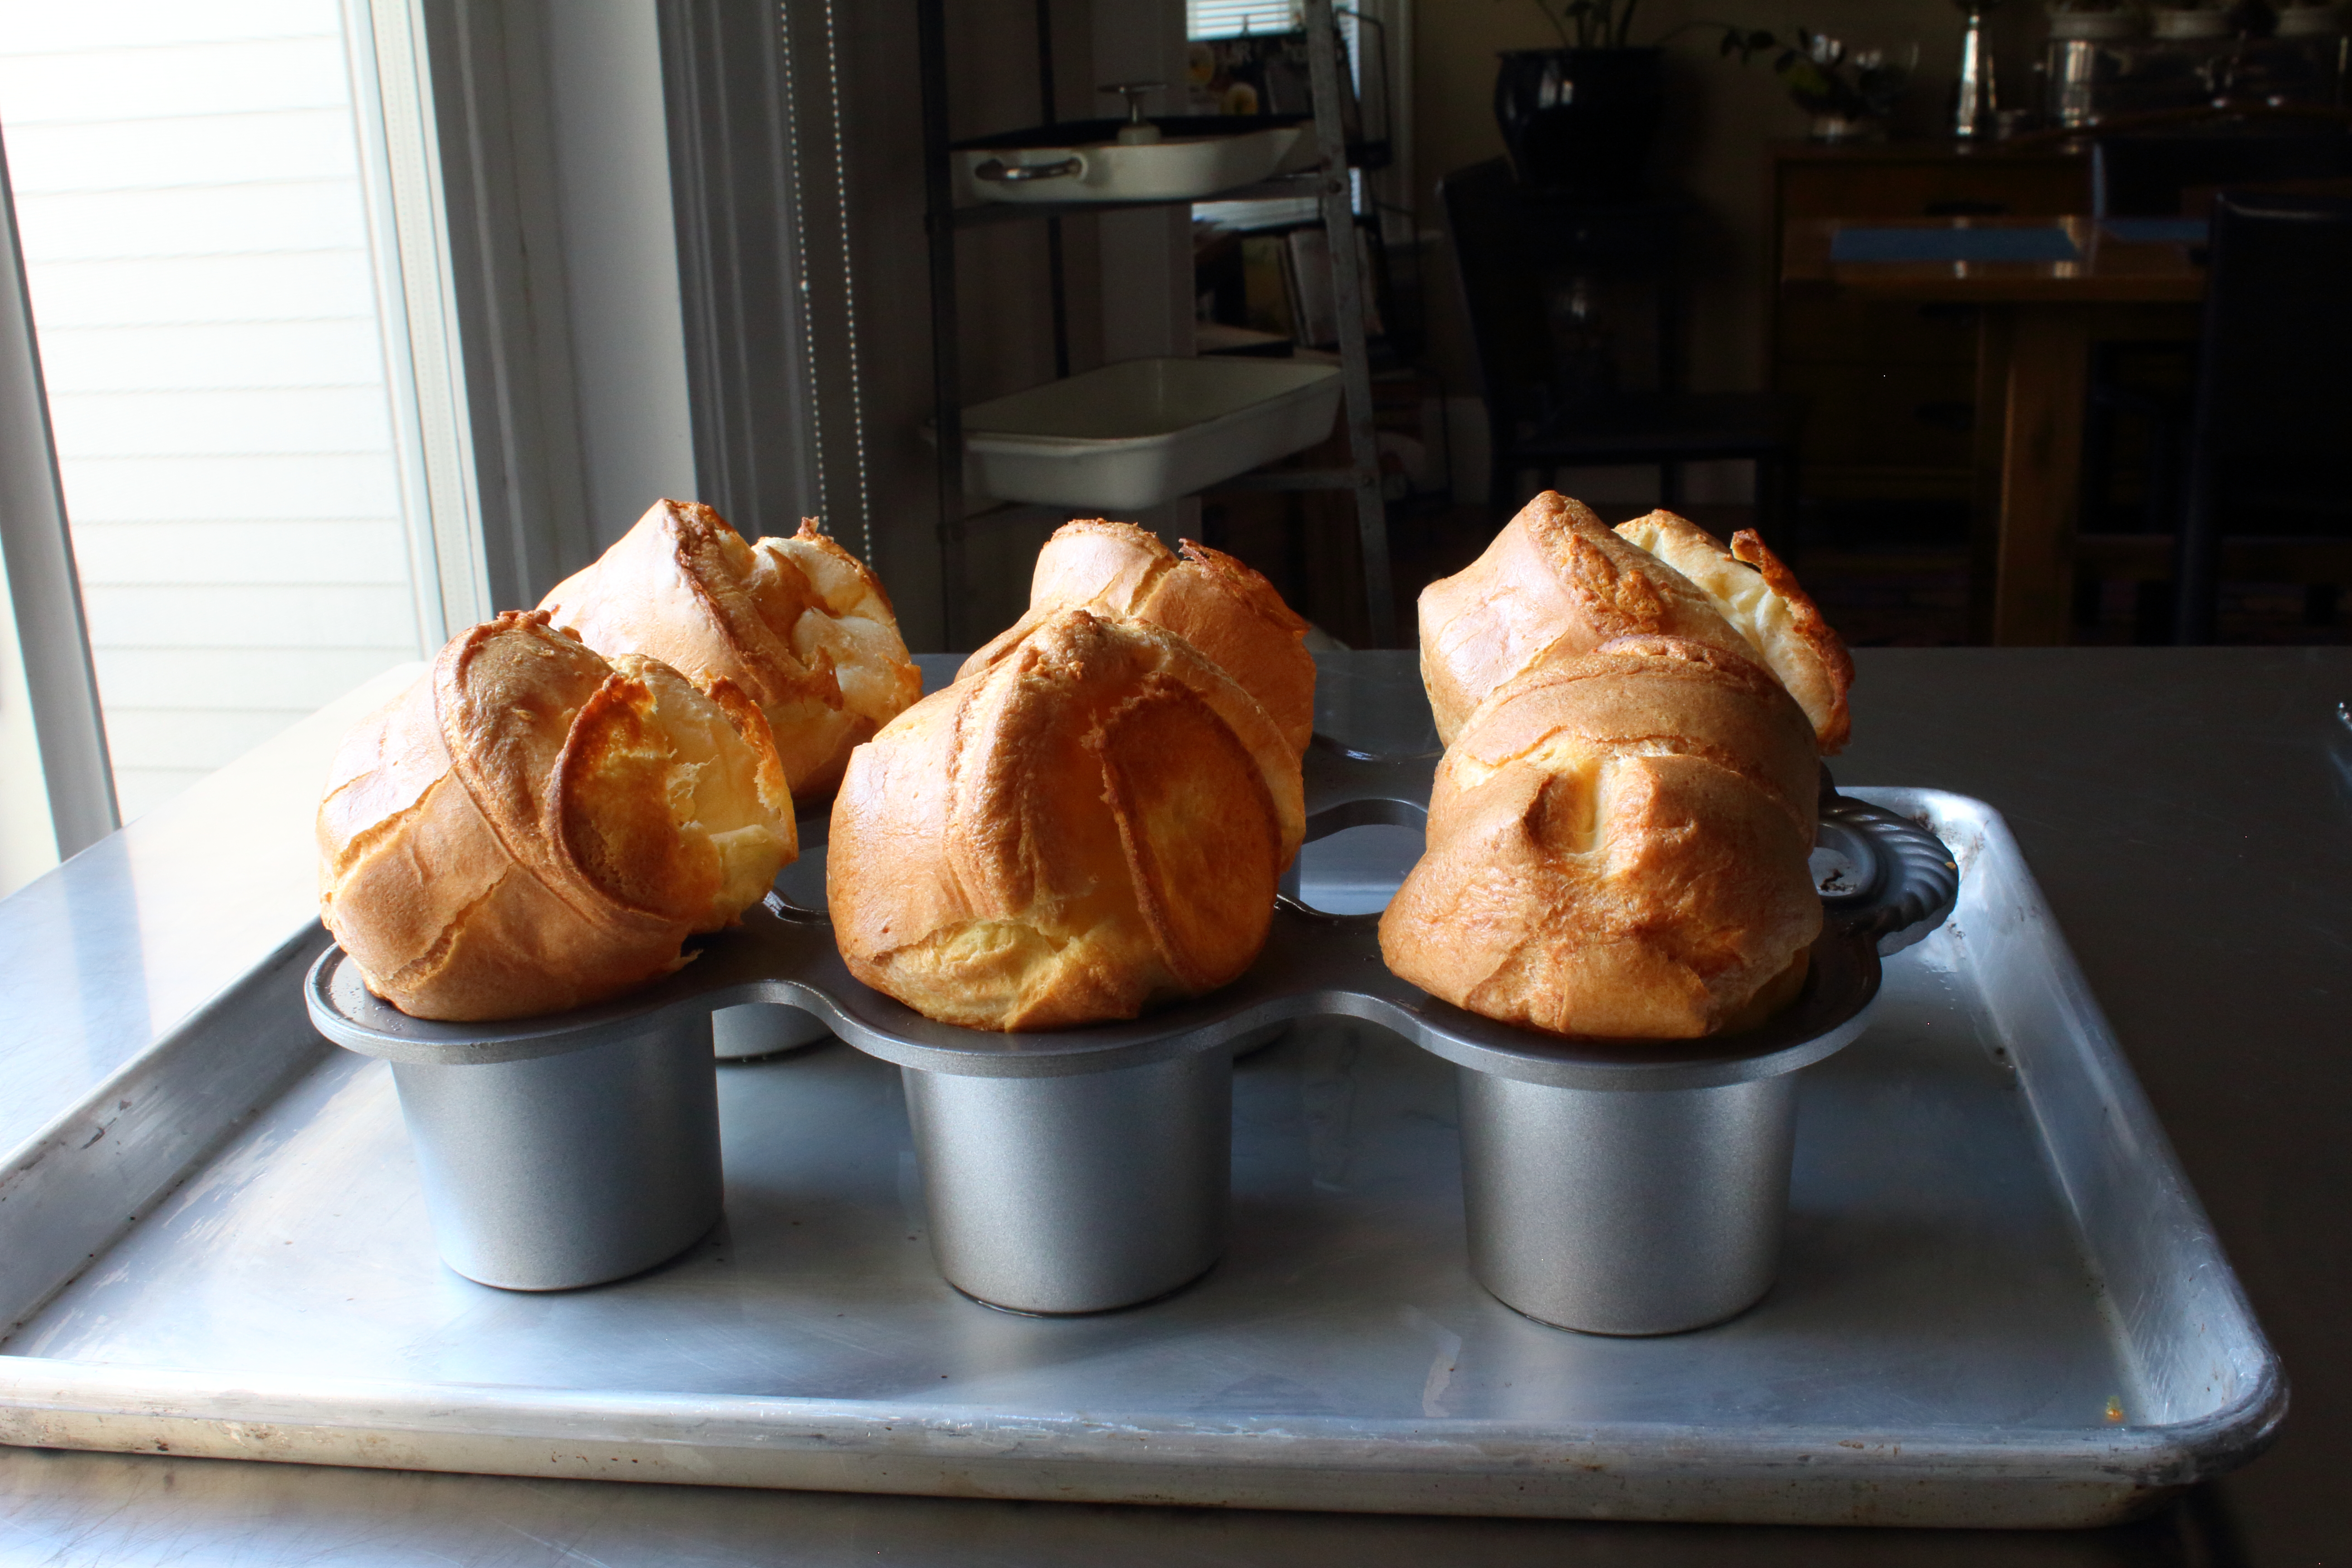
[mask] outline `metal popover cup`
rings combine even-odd
[[[1662,1335],[1706,1327],[1744,1312],[1769,1290],[1776,1277],[1790,1184],[1797,1072],[1848,1044],[1866,1027],[1881,975],[1870,937],[1833,929],[1815,943],[1804,991],[1782,1014],[1742,1036],[1698,1041],[1551,1041],[1525,1030],[1512,1045],[1423,1042],[1456,1064],[1465,1219],[1471,1271],[1484,1288],[1512,1309],[1549,1325],[1606,1335]]]
[[[1774,1282],[1787,1205],[1793,1130],[1793,1075],[1709,1089],[1657,1093],[1559,1089],[1458,1068],[1465,1207],[1472,1272],[1487,1291],[1526,1316],[1559,1327],[1608,1335],[1667,1335],[1736,1317],[1760,1299]]]
[[[1813,873],[1826,917],[1799,998],[1769,1020],[1739,1035],[1691,1041],[1559,1039],[1494,1026],[1438,1003],[1422,1009],[1421,1045],[1456,1064],[1465,1215],[1471,1270],[1488,1292],[1527,1316],[1558,1327],[1612,1335],[1665,1334],[1702,1328],[1740,1314],[1767,1294],[1777,1275],[1793,1156],[1796,1073],[1848,1045],[1865,1029],[1881,982],[1880,957],[1923,939],[1954,908],[1960,873],[1949,849],[1927,829],[1869,803],[1840,795],[1824,768]]]
[[[751,1003],[719,1008],[709,1017],[715,1058],[725,1062],[754,1060],[804,1049],[831,1037],[825,1022],[802,1009],[780,1004]]]
[[[934,1256],[941,1274],[959,1290],[990,1305],[1038,1315],[1087,1313],[1139,1304],[1175,1291],[1206,1273],[1226,1242],[1230,1187],[1232,1057],[1223,1047],[1141,1064],[1047,1077],[985,1077],[901,1068]]]
[[[1138,1305],[1177,1291],[1209,1271],[1226,1247],[1230,1191],[1233,1041],[1279,1025],[1279,1007],[1198,999],[1148,1017],[1052,1032],[1004,1033],[961,1028],[926,1018],[885,994],[850,983],[830,987],[835,1029],[853,1047],[900,1067],[934,1262],[957,1290],[992,1307],[1040,1315],[1087,1314]]]
[[[943,1277],[960,1291],[989,1305],[1037,1315],[1081,1314],[1136,1306],[1178,1291],[1210,1271],[1226,1246],[1230,1216],[1233,1061],[1286,1035],[1296,1018],[1317,1015],[1328,965],[1302,963],[1301,939],[1318,955],[1328,952],[1332,923],[1298,907],[1299,867],[1295,860],[1281,878],[1285,897],[1257,961],[1242,981],[1144,1017],[1023,1036],[942,1026],[862,985],[833,990],[841,1033],[855,1047],[900,1066],[935,1259]],[[1419,822],[1433,757],[1388,762],[1349,757],[1319,740],[1307,762],[1309,840],[1362,822]]]
[[[592,1286],[639,1273],[676,1256],[709,1232],[722,1213],[723,1182],[709,1012],[675,1010],[600,1030],[573,1030],[554,1039],[532,1037],[528,1021],[495,1026],[505,1034],[485,1039],[482,1026],[415,1021],[367,993],[353,963],[332,948],[312,967],[308,988],[313,1022],[345,1048],[390,1059],[439,1256],[460,1275],[504,1289],[540,1291]]]
[[[829,984],[810,986],[841,1037],[856,1048],[900,1068],[933,1257],[942,1277],[960,1292],[988,1305],[1034,1315],[1086,1314],[1134,1306],[1176,1292],[1211,1270],[1226,1246],[1230,1205],[1233,1061],[1235,1044],[1276,1033],[1311,1005],[1307,997],[1267,994],[1264,972],[1281,963],[1271,950],[1244,983],[1141,1018],[1034,1033],[974,1030],[934,1021],[839,973]]]

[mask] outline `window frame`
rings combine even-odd
[[[782,532],[856,496],[858,433],[824,431],[834,461],[819,462],[809,307],[798,246],[840,246],[837,198],[798,212],[813,132],[793,125],[794,15],[767,0],[341,0],[419,628],[426,652],[500,608],[527,608],[621,534],[656,496],[703,496],[751,531]],[[2,153],[0,157],[0,533],[57,846],[62,859],[121,826]],[[566,127],[625,97],[637,113],[610,169],[616,148],[560,145]],[[819,268],[813,292],[828,296],[840,283]]]
[[[0,142],[0,542],[58,858],[68,858],[115,831],[121,820],[58,464],[4,142]]]

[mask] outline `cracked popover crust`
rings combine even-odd
[[[663,660],[703,687],[724,679],[751,699],[765,715],[793,795],[800,800],[821,799],[836,784],[850,751],[917,700],[921,684],[878,578],[807,519],[794,536],[745,542],[715,510],[697,502],[663,500],[592,564],[558,585],[539,605],[559,626],[608,658],[635,653]]]
[[[1181,636],[1144,621],[1068,607],[1044,616],[989,663],[911,707],[854,754],[832,810],[827,895],[838,949],[856,978],[937,1020],[987,1030],[1040,1030],[1122,1018],[1231,982],[1255,959],[1270,924],[1278,880],[1304,837],[1299,757],[1273,719],[1244,686]]]
[[[415,1017],[469,1022],[532,1016],[604,1001],[680,967],[685,938],[733,924],[798,852],[790,796],[760,709],[724,679],[706,693],[665,663],[632,655],[608,661],[536,612],[507,612],[451,639],[425,677],[345,736],[317,815],[322,920],[376,994]]]

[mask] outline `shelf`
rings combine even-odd
[[[1362,331],[1361,289],[1345,182],[1334,179],[1328,164],[1223,190],[1174,200],[1098,202],[979,202],[958,205],[955,154],[972,150],[971,142],[951,142],[948,131],[950,65],[945,0],[915,0],[925,166],[925,231],[929,254],[938,525],[947,637],[951,646],[970,646],[963,608],[966,560],[955,234],[963,229],[1129,210],[1285,198],[1313,200],[1330,236],[1331,290],[1339,322],[1341,395],[1352,463],[1347,470],[1298,470],[1236,476],[1212,488],[1353,490],[1361,554],[1367,623],[1372,642],[1384,645],[1394,637],[1394,605],[1390,579],[1385,501],[1374,427],[1369,358]],[[1315,123],[1320,145],[1338,145],[1341,137],[1341,52],[1331,0],[1302,0]],[[1049,223],[1046,256],[1058,375],[1069,375],[1061,230]],[[1050,0],[1038,0],[1038,80],[1044,119],[1054,121]],[[1349,165],[1378,169],[1388,162],[1386,143],[1364,142],[1347,149]]]
[[[1311,198],[1318,195],[1319,168],[1273,177],[1246,185],[1189,197],[1139,201],[1066,202],[984,202],[951,208],[951,226],[958,230],[1015,221],[1090,216],[1111,212],[1192,205],[1196,203],[1251,200]]]

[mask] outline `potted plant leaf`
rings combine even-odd
[[[1627,200],[1643,194],[1644,170],[1661,122],[1663,105],[1663,49],[1628,42],[1638,0],[1534,0],[1560,41],[1557,47],[1501,51],[1495,93],[1495,114],[1518,182],[1592,201]]]
[[[1719,52],[1726,57],[1737,54],[1743,63],[1760,54],[1773,54],[1771,68],[1794,102],[1812,116],[1811,137],[1816,141],[1837,142],[1871,139],[1884,134],[1885,124],[1909,85],[1917,61],[1916,43],[1899,62],[1880,49],[1849,50],[1844,42],[1800,26],[1780,32],[1726,27]]]

